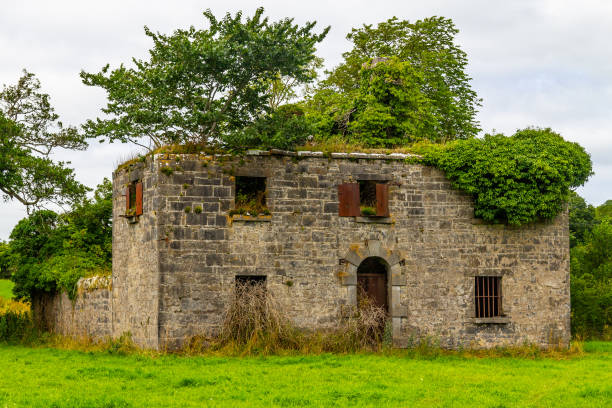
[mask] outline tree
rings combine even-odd
[[[350,100],[363,85],[363,76],[361,72],[370,60],[386,57],[396,57],[414,72],[410,75],[419,81],[407,81],[406,86],[416,87],[409,93],[422,95],[420,101],[435,119],[429,131],[428,139],[436,141],[444,141],[469,138],[477,134],[480,129],[475,117],[480,101],[470,85],[470,78],[465,71],[467,64],[467,55],[453,42],[458,31],[451,20],[441,17],[431,17],[413,23],[394,17],[376,26],[365,25],[361,28],[352,30],[346,37],[353,43],[353,49],[343,54],[344,62],[330,72],[328,77],[317,90],[329,96],[330,92],[343,95]],[[338,115],[342,118],[347,118],[347,113]]]
[[[294,77],[276,75],[278,76],[270,81],[268,91],[269,95],[269,107],[272,111],[276,110],[281,106],[290,102],[290,101],[298,96],[298,87],[302,84]],[[317,71],[323,67],[323,58],[315,57],[310,63],[308,67],[310,72],[309,73],[311,79],[314,80],[319,76]],[[305,92],[309,92],[309,88],[305,88]]]
[[[6,279],[10,278],[11,272],[10,249],[9,244],[3,241],[0,241],[0,279]]]
[[[574,334],[590,337],[612,336],[612,221],[604,220],[593,228],[591,232],[587,233],[584,244],[571,248],[571,281],[572,327]]]
[[[0,190],[6,200],[17,200],[28,208],[40,208],[45,202],[53,202],[60,205],[73,202],[83,196],[87,189],[75,180],[73,170],[67,167],[65,162],[54,162],[50,157],[53,152],[60,148],[65,149],[82,150],[88,147],[85,138],[73,127],[64,127],[50,103],[49,95],[40,92],[40,83],[33,74],[25,70],[15,86],[4,86],[0,94]]]
[[[15,282],[14,292],[17,297],[27,299],[36,293],[47,292],[66,291],[72,298],[75,294],[76,284],[81,277],[94,274],[109,274],[111,269],[112,217],[112,184],[106,179],[97,188],[92,199],[85,198],[75,204],[69,212],[61,214],[48,210],[40,210],[19,221],[10,234],[9,246],[11,255],[11,268],[13,272],[11,279]]]
[[[606,202],[599,206],[595,209],[597,218],[601,220],[601,219],[608,218],[612,219],[612,200],[607,200]]]
[[[390,147],[407,144],[415,141],[431,139],[439,122],[436,116],[435,109],[428,98],[421,90],[424,79],[420,72],[410,63],[394,58],[374,62],[363,67],[360,72],[362,77],[360,87],[356,94],[352,119],[347,125],[353,139],[370,146],[379,146]]]
[[[598,222],[596,218],[596,209],[591,205],[586,203],[586,201],[575,192],[571,192],[568,203],[569,207],[569,220],[570,242],[570,248],[572,248],[579,244],[583,244],[587,236]]]
[[[325,37],[329,28],[318,34],[313,33],[315,21],[300,27],[287,18],[273,23],[263,16],[263,8],[258,8],[253,17],[242,20],[242,11],[232,16],[228,13],[222,20],[217,20],[209,9],[204,13],[210,28],[200,30],[193,28],[176,30],[172,35],[154,33],[145,26],[145,33],[154,41],[149,60],[133,60],[135,68],[120,67],[110,72],[108,65],[96,74],[81,72],[82,81],[87,85],[101,87],[107,91],[109,102],[103,111],[110,117],[88,121],[84,127],[90,135],[113,141],[132,142],[147,148],[179,143],[206,143],[222,139],[224,135],[243,128],[267,111],[270,98],[270,83],[279,78],[290,78],[298,84],[305,83],[313,79],[311,64],[314,60],[315,45]],[[141,136],[148,141],[148,145],[142,145]]]

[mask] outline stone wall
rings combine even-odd
[[[356,303],[356,267],[367,256],[383,257],[389,268],[389,293],[394,343],[401,346],[427,336],[436,337],[444,347],[486,347],[527,342],[543,345],[569,342],[569,246],[567,214],[562,214],[552,221],[519,228],[483,224],[473,217],[472,198],[452,188],[441,172],[433,168],[406,162],[402,156],[333,154],[330,158],[318,153],[300,155],[257,153],[243,157],[213,157],[201,155],[160,155],[114,173],[113,281],[114,335],[130,330],[139,345],[177,347],[190,336],[214,331],[219,325],[237,275],[266,275],[268,289],[283,302],[287,314],[301,327],[317,328],[337,326],[344,306]],[[338,184],[360,180],[380,180],[390,184],[390,218],[338,217]],[[234,206],[234,176],[259,176],[267,178],[267,201],[271,217],[230,217],[228,212]],[[502,276],[504,319],[483,322],[474,318],[474,275]],[[145,181],[144,214],[133,223],[120,216],[125,212],[124,186],[135,178]],[[203,209],[201,213],[186,212],[186,207]]]
[[[95,277],[80,280],[77,286],[78,290],[76,299],[72,302],[65,292],[53,295],[45,294],[32,298],[32,311],[38,322],[43,328],[58,334],[79,338],[90,337],[94,339],[104,339],[112,336],[112,318],[111,279],[104,277]]]
[[[135,343],[147,348],[158,348],[159,275],[158,230],[157,204],[158,190],[158,177],[162,177],[152,163],[146,164],[140,162],[114,173],[113,182],[113,245],[112,264],[113,290],[112,294],[113,306],[113,336],[117,337],[126,332],[130,332]],[[137,217],[126,218],[126,189],[131,182],[143,182],[143,202],[144,214]]]

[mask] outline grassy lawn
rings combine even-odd
[[[526,406],[561,407],[603,407],[612,405],[612,343],[591,342],[585,345],[586,355],[565,360],[540,359],[534,360],[512,358],[482,359],[445,356],[429,359],[416,359],[397,356],[363,355],[338,355],[244,358],[163,356],[155,358],[138,355],[121,356],[98,352],[88,353],[55,349],[0,345],[0,407],[144,407],[263,406],[300,407],[306,406],[447,407],[521,407]]]
[[[0,298],[11,299],[13,296],[12,289],[14,285],[12,281],[4,279],[0,279]]]

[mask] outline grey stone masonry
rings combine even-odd
[[[84,338],[103,339],[112,337],[112,318],[111,279],[107,277],[95,277],[80,279],[77,285],[77,295],[74,301],[70,300],[66,293],[33,297],[32,302],[33,313],[44,327],[52,332],[77,338]]]
[[[570,342],[569,245],[567,212],[552,220],[521,227],[485,224],[474,218],[472,197],[454,189],[444,175],[435,168],[410,163],[410,155],[392,154],[250,151],[245,156],[211,156],[203,154],[158,154],[114,172],[112,315],[112,336],[129,331],[137,343],[146,347],[178,347],[193,335],[214,332],[219,326],[237,275],[265,275],[268,290],[273,292],[297,326],[314,329],[335,327],[343,317],[343,310],[357,301],[357,268],[367,257],[379,257],[387,267],[387,293],[394,345],[402,347],[425,337],[437,338],[443,347],[488,347],[529,342],[545,347]],[[338,185],[371,179],[388,185],[389,217],[339,217]],[[229,214],[234,205],[236,176],[266,177],[266,203],[272,215],[256,217]],[[475,309],[475,276],[501,276],[501,316],[477,319]],[[126,218],[125,187],[134,180],[143,182],[143,215]]]

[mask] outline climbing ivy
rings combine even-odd
[[[584,184],[592,173],[592,166],[589,154],[579,144],[566,141],[558,134],[549,129],[528,128],[520,131],[509,137],[499,134],[487,135],[482,138],[460,140],[444,145],[431,145],[424,150],[424,163],[438,167],[444,171],[455,187],[471,194],[475,202],[475,216],[490,222],[503,222],[512,225],[520,225],[554,217],[563,209],[570,196],[571,189]]]

